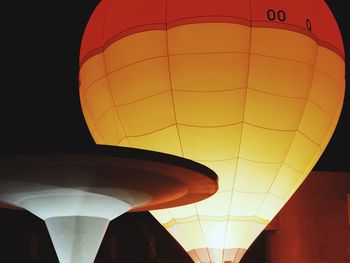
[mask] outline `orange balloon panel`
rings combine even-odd
[[[341,37],[336,22],[323,0],[300,1],[292,0],[280,2],[271,1],[205,0],[175,0],[129,1],[103,0],[96,8],[85,31],[81,49],[80,90],[81,105],[89,129],[96,143],[149,149],[185,157],[199,162],[213,169],[219,175],[219,191],[208,199],[195,204],[151,212],[189,253],[195,262],[239,262],[245,251],[300,185],[318,160],[331,138],[341,111],[345,88],[344,53]]]

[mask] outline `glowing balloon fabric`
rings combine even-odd
[[[319,158],[330,139],[337,124],[343,101],[345,83],[343,43],[336,23],[324,0],[298,0],[274,1],[246,0],[149,0],[102,0],[95,10],[86,28],[81,47],[80,91],[81,103],[86,121],[96,143],[149,149],[181,156],[197,161],[213,169],[219,176],[219,192],[212,197],[199,203],[172,209],[151,212],[181,244],[196,262],[238,262],[249,246],[304,180]]]

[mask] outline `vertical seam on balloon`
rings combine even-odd
[[[169,221],[174,220],[175,222],[176,223],[172,226],[168,228],[165,229],[169,232],[168,229],[170,229],[172,227],[176,227],[180,231],[187,242],[190,246],[194,247],[192,243],[187,237],[184,232],[180,226],[180,222],[179,224],[176,220],[176,217],[171,213],[172,208],[167,208],[169,209],[162,209],[161,212],[166,212],[171,220]],[[153,215],[152,216],[156,218],[156,217],[151,211],[149,212]],[[164,224],[161,225],[164,227]],[[158,218],[157,220],[159,221]],[[186,252],[188,252],[187,250]]]
[[[313,82],[315,78],[317,59],[320,46],[318,44],[318,40],[317,42],[317,47],[314,64],[314,69],[312,79],[310,86],[310,88],[306,104],[309,102],[313,102],[309,99],[311,91]],[[292,189],[297,190],[298,187],[298,185],[296,189],[294,189],[297,184],[299,183],[301,178],[303,177],[305,178],[301,181],[305,180],[307,176],[305,172],[306,168],[305,168],[301,174],[296,180],[292,187],[291,188],[288,192],[287,196],[290,196]],[[325,138],[325,136],[322,141],[322,143],[318,144],[319,143],[315,143],[317,146],[319,148],[320,154],[321,156],[323,152],[324,151],[321,146]],[[314,143],[311,139],[299,130],[300,122],[299,125],[297,129],[297,132],[300,132],[301,134],[312,142]],[[285,164],[292,168],[293,167],[284,161]],[[327,135],[330,128],[329,128],[326,134],[327,137]],[[315,154],[312,158],[312,162],[315,156]],[[311,167],[311,171],[313,168],[314,167]],[[299,184],[301,185],[302,182]],[[303,113],[303,115],[302,118],[304,115]]]
[[[170,67],[169,49],[168,40],[168,0],[165,0],[165,13],[166,35],[166,46],[167,56],[168,68],[169,80],[171,92],[171,96],[173,105],[173,109],[175,121],[175,124],[177,131],[179,141],[182,155],[182,157],[184,157],[184,153],[180,136],[179,129],[177,124],[177,120],[175,108],[174,97],[173,93],[173,89]],[[179,224],[178,226],[183,235],[187,240],[187,238]],[[197,217],[199,221],[198,215],[198,212],[196,208],[197,207],[195,207],[197,213]],[[170,209],[170,214],[172,214]],[[190,243],[192,242],[187,242]]]
[[[279,174],[282,167],[285,162],[286,161],[283,161],[279,169],[276,173],[272,182],[268,190],[267,190],[266,194],[259,207],[256,211],[256,215],[258,214],[263,206],[266,199],[275,181]],[[318,45],[316,45],[316,52],[313,65],[314,65],[313,67],[314,69],[313,74],[311,77],[311,79],[309,93],[310,95],[312,84],[314,79],[315,71],[315,66],[317,58],[318,50]],[[299,129],[297,129],[292,140],[290,144],[290,146],[292,145],[298,132],[298,130]],[[289,147],[284,159],[288,156],[289,153],[291,148]],[[303,116],[303,114],[300,119],[298,128],[299,128],[301,120],[302,120]],[[244,235],[244,239],[245,239],[248,232]],[[302,177],[304,175],[304,171],[303,173]],[[283,201],[286,201],[286,198],[284,198],[285,200]],[[306,105],[305,106],[306,108]]]
[[[97,134],[98,138],[99,136],[101,141],[102,136],[101,136],[97,126],[98,125],[98,121],[101,119],[104,114],[104,112],[96,121],[94,120],[93,126],[93,131],[91,131],[92,135],[92,136],[96,136]],[[104,18],[103,26],[102,27],[103,31],[104,31],[104,28],[106,21],[107,14],[110,6],[109,5],[106,9],[106,15]],[[105,64],[104,62],[105,76],[101,77],[101,79],[106,78],[108,82],[107,75],[107,73]],[[91,112],[88,106],[86,104],[86,107],[89,111],[91,118],[92,120],[93,118]],[[86,93],[86,90],[83,94],[84,98],[85,101],[86,99],[87,91]],[[103,50],[101,56],[102,54],[103,62],[104,60]],[[103,32],[102,33],[102,39],[104,36],[104,32]],[[88,88],[91,86],[87,87]],[[96,143],[95,139],[94,140]]]
[[[199,260],[200,260],[199,253],[198,255],[197,249],[192,249],[192,252],[193,250],[196,255],[198,259]],[[191,258],[192,258],[192,257],[191,256]]]
[[[169,82],[170,86],[172,103],[174,116],[175,120],[175,124],[181,149],[182,157],[184,157],[184,153],[181,139],[178,126],[174,100],[173,87],[171,74],[170,65],[169,49],[168,36],[168,21],[167,23],[168,17],[168,0],[165,0],[165,14],[166,32],[165,36],[166,38],[166,51],[167,53],[166,58],[167,56],[168,70]]]
[[[180,228],[181,223],[177,222],[175,217],[172,212],[172,208],[167,208],[169,209],[164,209],[164,211],[167,211],[170,216],[171,219],[172,217],[172,220],[176,220],[175,221],[174,227],[175,225],[181,232],[183,236],[187,241],[190,246],[192,246],[192,249],[194,249],[194,245],[193,244],[187,237],[187,236],[181,227]],[[198,254],[197,255],[198,257]]]
[[[172,99],[173,107],[175,122],[176,127],[180,145],[182,154],[182,157],[185,157],[184,154],[182,143],[180,136],[176,113],[174,99],[173,89],[170,66],[169,48],[168,35],[168,0],[165,0],[165,5],[166,33],[166,45],[167,53],[168,69],[171,92],[171,95]],[[197,215],[198,221],[203,237],[204,241],[205,241],[207,246],[208,246],[204,233],[202,225],[198,215],[198,210],[196,204],[193,204],[194,207]],[[209,258],[210,260],[210,255],[208,251]]]
[[[290,145],[291,146],[293,143],[298,132],[303,136],[310,140],[313,143],[319,148],[320,148],[320,145],[315,142],[310,138],[302,133],[300,130],[300,125],[304,115],[306,106],[309,101],[309,97],[311,92],[312,86],[314,79],[315,75],[315,71],[316,71],[315,67],[317,60],[318,54],[318,50],[319,48],[317,44],[316,47],[316,52],[314,60],[313,73],[311,77],[310,87],[309,90],[306,105],[305,103],[304,111],[300,119],[298,127],[295,132],[294,137]],[[285,160],[289,153],[291,148],[289,148],[289,149],[286,154],[283,162],[280,167],[269,188],[266,195],[270,192],[271,189],[273,184],[278,176],[283,164],[287,164],[285,161]],[[305,168],[301,175],[301,176],[305,175]],[[262,206],[261,204],[261,206],[257,212],[258,213]],[[266,198],[264,198],[263,202],[264,202]],[[296,180],[299,180],[300,176],[299,178]],[[293,186],[292,189],[294,186],[293,184]]]
[[[165,0],[165,8],[166,28],[166,43],[167,53],[168,67],[169,77],[173,106],[174,115],[175,119],[175,123],[179,140],[180,146],[181,147],[182,157],[185,157],[184,154],[182,143],[178,126],[176,113],[174,99],[173,88],[171,75],[170,64],[169,48],[168,35],[168,0]],[[207,247],[208,245],[208,243],[205,237],[202,225],[198,215],[198,210],[196,204],[193,204],[195,211],[197,215],[198,222],[200,227],[203,238],[206,244]],[[210,260],[210,256],[209,251],[207,251],[209,258]]]
[[[126,134],[126,132],[122,122],[115,103],[113,95],[111,89],[108,72],[107,73],[107,68],[105,58],[105,51],[103,48],[102,55],[104,65],[107,82],[110,99],[112,100],[112,104],[115,110],[116,115],[119,120],[119,122],[124,134],[124,136],[122,139],[126,138],[127,139],[130,146],[132,146],[130,141]],[[105,36],[105,30],[107,18],[111,8],[111,2],[110,0],[109,5],[107,8],[106,15],[104,19],[103,28],[102,26],[103,33],[102,31],[103,40]],[[118,123],[114,113],[113,116],[116,132],[116,136],[118,137]],[[118,139],[116,143],[113,145],[117,146],[119,139]]]
[[[248,54],[249,54],[247,69],[246,88],[245,96],[244,101],[244,107],[242,119],[241,130],[240,138],[238,148],[238,154],[234,173],[234,177],[232,185],[232,189],[231,196],[229,204],[228,218],[228,220],[231,213],[232,202],[234,197],[234,191],[237,173],[239,160],[240,156],[241,146],[243,133],[244,123],[245,114],[246,110],[246,106],[248,91],[249,76],[250,70],[251,51],[252,41],[252,11],[251,9],[252,5],[251,0],[249,0],[248,5],[249,3],[249,11],[250,17],[249,21],[250,25],[250,33],[249,50]],[[224,240],[224,247],[226,247],[227,235],[227,231],[229,219],[226,223],[226,228]],[[237,251],[233,259],[235,261],[238,253]],[[240,242],[240,245],[243,240],[243,238]]]
[[[334,133],[335,129],[336,129],[337,123],[340,117],[341,111],[342,113],[342,109],[344,102],[344,95],[345,89],[341,97],[340,98],[337,107],[337,108],[332,117],[332,121],[331,125],[328,130],[325,137],[320,144],[321,153],[323,153],[327,145],[327,144],[324,146],[325,139],[329,136],[330,130],[333,129],[333,132],[330,133]],[[332,136],[331,135],[328,142],[330,141]]]

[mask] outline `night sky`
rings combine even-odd
[[[0,112],[1,122],[0,137],[1,143],[0,154],[26,152],[54,152],[76,150],[83,151],[94,143],[85,123],[80,106],[78,88],[78,66],[80,45],[85,26],[93,10],[99,1],[95,0],[75,0],[71,1],[6,1],[2,2],[1,27],[1,43],[3,47],[1,51],[2,77],[0,99]],[[350,147],[350,141],[348,137],[350,130],[349,122],[350,116],[350,96],[347,88],[342,114],[336,130],[327,148],[314,169],[319,170],[350,171],[350,163],[348,151]],[[346,1],[328,0],[327,2],[336,18],[342,33],[345,49],[350,49],[350,18],[347,12]],[[346,52],[346,58],[349,63],[349,52]],[[347,66],[347,80],[350,73]]]

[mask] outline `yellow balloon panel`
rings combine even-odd
[[[117,106],[117,111],[119,115],[124,128],[127,135],[132,136],[139,136],[149,134],[163,129],[171,126],[175,124],[175,119],[171,92],[165,92],[133,103],[121,106]],[[159,110],[160,107],[163,110]]]
[[[91,115],[87,106],[86,105],[85,99],[84,96],[80,95],[80,102],[82,110],[85,120],[86,123],[90,132],[93,133],[94,133],[96,123],[92,120]],[[93,138],[95,139],[94,135]],[[81,93],[81,91],[78,92]]]
[[[169,79],[168,62],[166,58],[156,58],[137,63],[121,69],[109,74],[108,79],[111,92],[116,105],[124,105],[148,98],[157,94],[167,91],[171,89]]]
[[[254,89],[271,94],[295,98],[307,99],[309,94],[314,72],[314,67],[311,65],[299,62],[293,60],[267,56],[258,54],[252,54],[250,58],[249,76],[248,87]]]
[[[237,89],[241,89],[247,87],[247,81],[249,61],[249,53],[214,53],[200,54],[190,54],[174,55],[169,57],[169,63],[171,79],[172,89],[178,91],[178,90],[187,91],[217,91]]]
[[[190,242],[190,241],[187,236],[187,233],[185,234],[180,227],[180,225],[178,224],[173,225],[167,229],[170,234],[175,237],[176,237],[176,239],[186,251],[190,251],[194,247]],[[153,214],[154,216],[158,218],[156,214]]]
[[[163,30],[153,30],[151,31],[143,32],[136,34],[131,35],[127,37],[122,38],[109,46],[104,52],[105,65],[107,73],[111,73],[120,69],[134,64],[143,61],[149,60],[153,58],[162,57],[167,57],[166,32]],[[146,43],[148,44],[141,44]]]
[[[152,30],[126,36],[108,46],[103,52],[86,60],[80,69],[80,92],[82,109],[88,125],[96,143],[133,147],[158,151],[185,157],[202,163],[215,171],[219,177],[219,191],[214,196],[198,203],[176,208],[152,211],[153,215],[158,219],[189,253],[196,262],[217,262],[228,261],[239,262],[245,251],[303,181],[317,161],[331,137],[340,114],[344,93],[344,60],[332,51],[318,45],[314,39],[297,32],[275,28],[251,27],[229,23],[198,23],[174,27],[168,30]]]
[[[241,247],[242,243],[244,237],[251,225],[251,221],[241,221],[238,220],[234,221],[228,221],[227,224],[227,230],[226,235],[225,244],[224,248],[236,248]]]
[[[170,210],[169,213],[171,214],[172,218],[176,220],[179,219],[181,222],[181,219],[187,219],[182,222],[187,221],[185,222],[192,221],[193,221],[193,217],[197,217],[197,210],[195,205],[194,204],[191,204],[180,207],[174,207],[174,209]]]
[[[320,148],[319,146],[299,132],[297,132],[292,143],[287,155],[285,157],[285,163],[287,164],[296,170],[302,172],[303,174],[311,161],[312,161],[314,156],[319,152]]]
[[[256,215],[256,214],[264,199],[266,194],[264,193],[249,193],[239,192],[235,191],[232,196],[231,206],[230,211],[230,215],[243,219],[247,219],[251,220],[251,217]]]
[[[294,131],[298,128],[301,118],[303,114],[306,103],[305,99],[294,98],[275,95],[256,90],[250,89],[247,92],[244,120],[245,122],[253,124],[257,126],[269,129]],[[268,118],[265,116],[269,116]]]
[[[289,166],[285,164],[282,164],[278,173],[273,182],[269,191],[272,195],[282,198],[286,199],[292,188],[296,183],[298,179],[302,177],[303,173],[297,171]]]
[[[280,131],[258,127],[250,124],[244,124],[243,127],[240,144],[240,156],[245,159],[258,162],[269,162],[267,163],[275,162],[282,163],[287,153],[295,135],[295,131]]]
[[[212,161],[208,162],[202,161],[201,163],[206,166],[215,171],[216,171],[216,173],[221,175],[218,183],[219,187],[218,191],[219,193],[221,192],[228,191],[232,190],[234,184],[236,167],[237,163],[237,157],[232,159],[220,161]]]
[[[314,77],[310,93],[309,98],[311,102],[318,106],[331,116],[335,116],[338,106],[342,102],[343,94],[343,90],[340,83],[339,83],[328,75],[318,70],[315,70]]]
[[[227,222],[222,222],[218,221],[214,222],[206,221],[202,221],[201,224],[203,230],[203,234],[206,241],[207,247],[212,248],[223,248],[225,245],[225,241],[222,237],[226,235],[226,232]],[[216,257],[217,257],[221,255],[216,255]]]
[[[166,153],[182,156],[182,151],[180,142],[177,129],[175,125],[165,128],[161,130],[151,133],[147,135],[139,136],[130,136],[127,138],[129,143],[129,147],[133,147],[143,149],[147,149]]]
[[[245,249],[248,249],[251,244],[252,240],[256,239],[256,238],[263,230],[266,226],[267,225],[263,224],[252,221],[247,231],[245,232],[243,240],[241,243],[241,247]],[[275,207],[274,207],[275,209],[277,208]]]
[[[229,212],[232,193],[231,191],[226,191],[228,192],[221,192],[214,195],[208,198],[207,200],[199,202],[196,205],[198,215],[204,215],[210,217],[222,217],[224,218],[228,216]]]
[[[275,176],[279,171],[281,164],[279,163],[270,163],[254,162],[242,159],[239,159],[237,167],[236,177],[234,187],[235,190],[250,193],[266,193],[269,189],[274,180]]]
[[[314,64],[318,48],[317,43],[311,38],[303,34],[299,34],[293,31],[259,27],[253,27],[252,30],[251,54],[258,54],[265,57],[277,58],[289,61],[299,62],[300,63],[313,66]]]
[[[331,125],[333,121],[332,117],[326,112],[322,109],[314,104],[315,103],[308,102],[305,108],[304,114],[299,127],[299,131],[307,137],[316,144],[319,145],[321,144]]]
[[[81,95],[85,97],[85,103],[90,112],[92,118],[94,122],[94,123],[98,123],[99,120],[104,113],[109,110],[113,108],[113,101],[110,95],[108,81],[106,77],[103,78],[95,82],[86,90],[85,94]]]
[[[316,69],[322,72],[327,75],[328,75],[338,83],[341,90],[344,90],[345,82],[345,63],[343,59],[330,50],[322,46],[318,48],[317,59],[315,66]]]
[[[239,147],[241,130],[242,130],[242,124],[237,124],[235,125],[217,127],[195,127],[179,125],[179,134],[184,154],[187,158],[195,160],[200,160],[204,161],[209,160],[217,161],[235,158],[238,156]]]
[[[200,221],[194,221],[194,222],[179,224],[179,227],[181,231],[185,234],[188,240],[191,245],[191,249],[207,248],[208,246],[206,242],[206,240],[203,234],[203,230]]]
[[[81,94],[84,94],[87,89],[89,88],[92,83],[102,78],[106,77],[106,74],[105,65],[103,53],[102,54],[98,54],[90,58],[81,66],[79,76],[80,81],[81,85],[80,86],[80,90]]]
[[[263,218],[270,221],[277,213],[282,207],[285,204],[286,200],[275,196],[271,194],[267,194],[264,199],[256,214],[258,218]],[[255,233],[255,231],[252,231],[252,233]]]
[[[184,125],[207,127],[214,126],[223,126],[230,125],[242,122],[246,89],[237,89],[235,90],[231,90],[212,92],[206,92],[202,91],[200,92],[174,91],[174,101],[176,112],[177,122]],[[203,115],[204,111],[208,114]]]
[[[103,140],[104,144],[112,145],[116,145],[122,141],[125,136],[125,134],[119,119],[116,112],[114,108],[112,108],[109,110],[104,114],[102,116],[99,120],[96,126],[96,131],[100,136]]]

